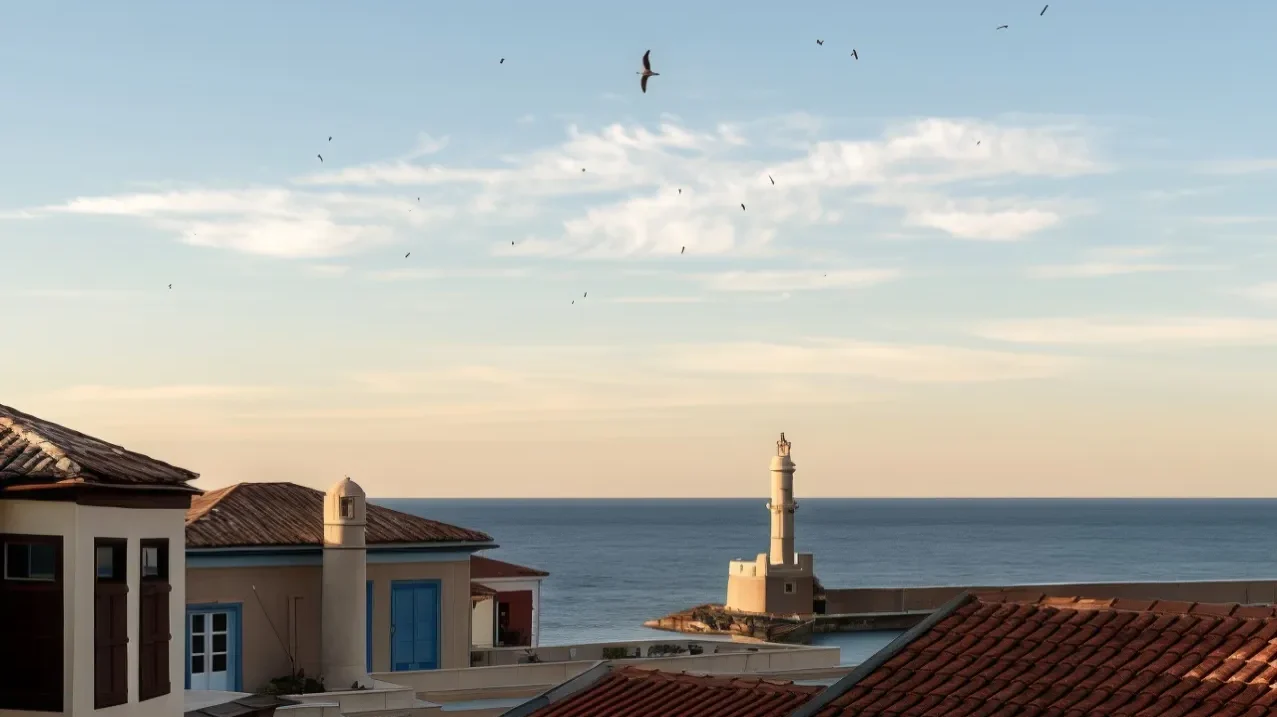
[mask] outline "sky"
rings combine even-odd
[[[184,3],[5,2],[0,38],[0,291],[10,316],[0,363],[0,402],[197,471],[204,489],[253,480],[289,480],[321,488],[348,474],[377,497],[763,496],[779,432],[793,441],[799,496],[1277,496],[1277,138],[1277,99],[1265,89],[1277,4],[1237,0],[1223,8],[1180,0],[1077,1],[953,3],[694,3],[311,1]],[[639,92],[640,57],[649,48],[656,76]]]

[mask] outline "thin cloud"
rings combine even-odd
[[[1211,265],[1185,264],[1139,261],[1172,253],[1164,246],[1106,246],[1085,252],[1086,261],[1070,264],[1044,265],[1030,267],[1025,273],[1032,278],[1052,279],[1069,278],[1095,278],[1144,273],[1158,273],[1214,270],[1222,267]]]
[[[653,127],[613,124],[593,132],[570,126],[564,142],[466,167],[420,161],[446,147],[449,139],[422,135],[412,151],[390,161],[318,172],[293,179],[293,187],[168,191],[77,198],[33,213],[114,216],[148,222],[189,244],[275,257],[313,259],[351,255],[396,242],[423,228],[466,221],[497,234],[541,219],[515,246],[494,241],[494,253],[604,259],[640,255],[669,255],[687,248],[701,255],[767,255],[776,241],[810,227],[856,225],[875,218],[886,232],[903,227],[928,228],[962,240],[1015,241],[1058,225],[1085,209],[1079,202],[1017,196],[949,196],[962,185],[994,186],[1018,178],[1065,179],[1109,170],[1094,154],[1086,130],[1068,125],[1009,126],[971,120],[934,118],[892,125],[875,138],[831,138],[786,145],[784,137],[809,136],[826,128],[820,120],[803,115],[786,115],[770,120],[714,123],[712,130],[692,129],[670,118]],[[752,147],[768,147],[780,158],[765,163],[749,155]],[[323,188],[359,188],[352,194]]]
[[[1268,345],[1277,344],[1277,320],[1225,317],[1090,318],[1073,317],[989,322],[975,327],[972,333],[983,338],[1004,342],[1049,345],[1203,346],[1221,346]]]
[[[962,383],[1033,379],[1057,376],[1075,369],[1081,364],[1080,359],[1046,355],[968,349],[935,345],[890,344],[844,340],[816,340],[786,344],[747,342],[702,346],[680,351],[670,363],[681,370],[711,373],[818,375],[849,375],[897,382]]]
[[[277,393],[278,389],[267,387],[212,385],[172,385],[141,387],[98,385],[78,385],[59,390],[50,395],[51,399],[72,402],[176,401],[187,400],[240,400],[261,398]]]
[[[1241,175],[1265,172],[1277,170],[1277,159],[1263,158],[1241,159],[1206,162],[1201,168],[1202,173],[1218,175]]]
[[[407,269],[401,269],[370,272],[366,275],[373,280],[387,282],[421,280],[465,278],[521,278],[531,275],[531,270],[520,268],[498,269]]]
[[[733,271],[695,276],[711,291],[732,292],[785,292],[868,287],[896,280],[901,276],[901,272],[893,269],[868,269],[864,270],[807,270]]]
[[[1277,303],[1277,282],[1267,282],[1241,290],[1242,294],[1252,299],[1263,302],[1270,302]]]
[[[343,276],[349,273],[350,267],[346,265],[334,264],[318,264],[307,267],[307,272],[315,276],[330,278],[335,278]]]
[[[705,301],[704,297],[696,296],[637,296],[609,298],[606,301],[610,303],[629,304],[678,304],[701,303]]]

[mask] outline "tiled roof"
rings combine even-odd
[[[186,517],[187,548],[320,545],[323,539],[323,492],[293,483],[271,483],[242,483],[206,493],[194,499]],[[488,543],[493,539],[484,533],[423,518],[376,505],[370,502],[367,507],[366,543],[370,546],[401,543],[461,542]]]
[[[613,668],[599,680],[560,700],[550,702],[529,714],[539,717],[785,717],[823,689],[818,686],[802,686],[788,682],[749,678],[709,676],[655,671],[631,666]]]
[[[946,613],[939,613],[836,684],[799,714],[810,713],[823,717],[974,717],[978,716],[1017,717],[1277,717],[1277,612],[1274,608],[1161,601],[1104,600],[999,594],[959,598]]]
[[[197,478],[198,474],[123,448],[0,404],[0,484],[78,484],[123,485],[177,488],[197,492],[187,482]]]
[[[496,595],[498,591],[482,584],[472,582],[470,591],[471,597],[479,600],[488,598]]]
[[[471,580],[503,578],[535,578],[548,576],[549,573],[536,569],[473,554],[471,558]]]

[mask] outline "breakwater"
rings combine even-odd
[[[719,604],[704,604],[645,622],[645,627],[695,634],[718,634],[770,642],[807,644],[814,633],[909,629],[933,611],[963,592],[1010,592],[1097,599],[1170,600],[1209,603],[1277,604],[1277,580],[1224,580],[1217,581],[1076,583],[1059,583],[1004,586],[939,586],[921,587],[826,589],[819,595],[810,613],[788,615],[732,611]]]

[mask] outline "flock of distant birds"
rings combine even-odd
[[[650,58],[651,51],[649,48],[642,57],[642,70],[636,72],[640,77],[640,90],[646,95],[649,78],[661,75],[652,70]],[[853,48],[849,56],[858,61],[859,57],[857,49]],[[1039,13],[1039,17],[1044,16],[1050,4],[1046,4]],[[1004,30],[1009,28],[1009,24],[1003,24],[996,27],[995,30]],[[824,46],[824,40],[819,38],[814,41],[819,46]],[[321,152],[317,154],[320,163],[325,162]],[[768,177],[773,187],[776,183],[769,173]],[[740,206],[743,212],[746,211],[746,205],[742,202]],[[680,255],[685,253],[686,248],[684,245],[680,250]],[[410,251],[403,255],[405,259],[410,257]],[[499,59],[499,64],[504,64],[505,57]],[[334,137],[328,136],[327,140],[330,144]],[[588,292],[583,292],[583,298],[588,297]],[[682,189],[678,188],[678,194],[682,195]],[[980,146],[981,141],[977,141],[975,145]],[[511,241],[511,246],[515,245],[515,241]],[[172,290],[172,283],[167,287]],[[575,304],[575,300],[572,300],[571,304]],[[582,172],[587,171],[583,167]],[[420,202],[420,196],[416,200]]]

